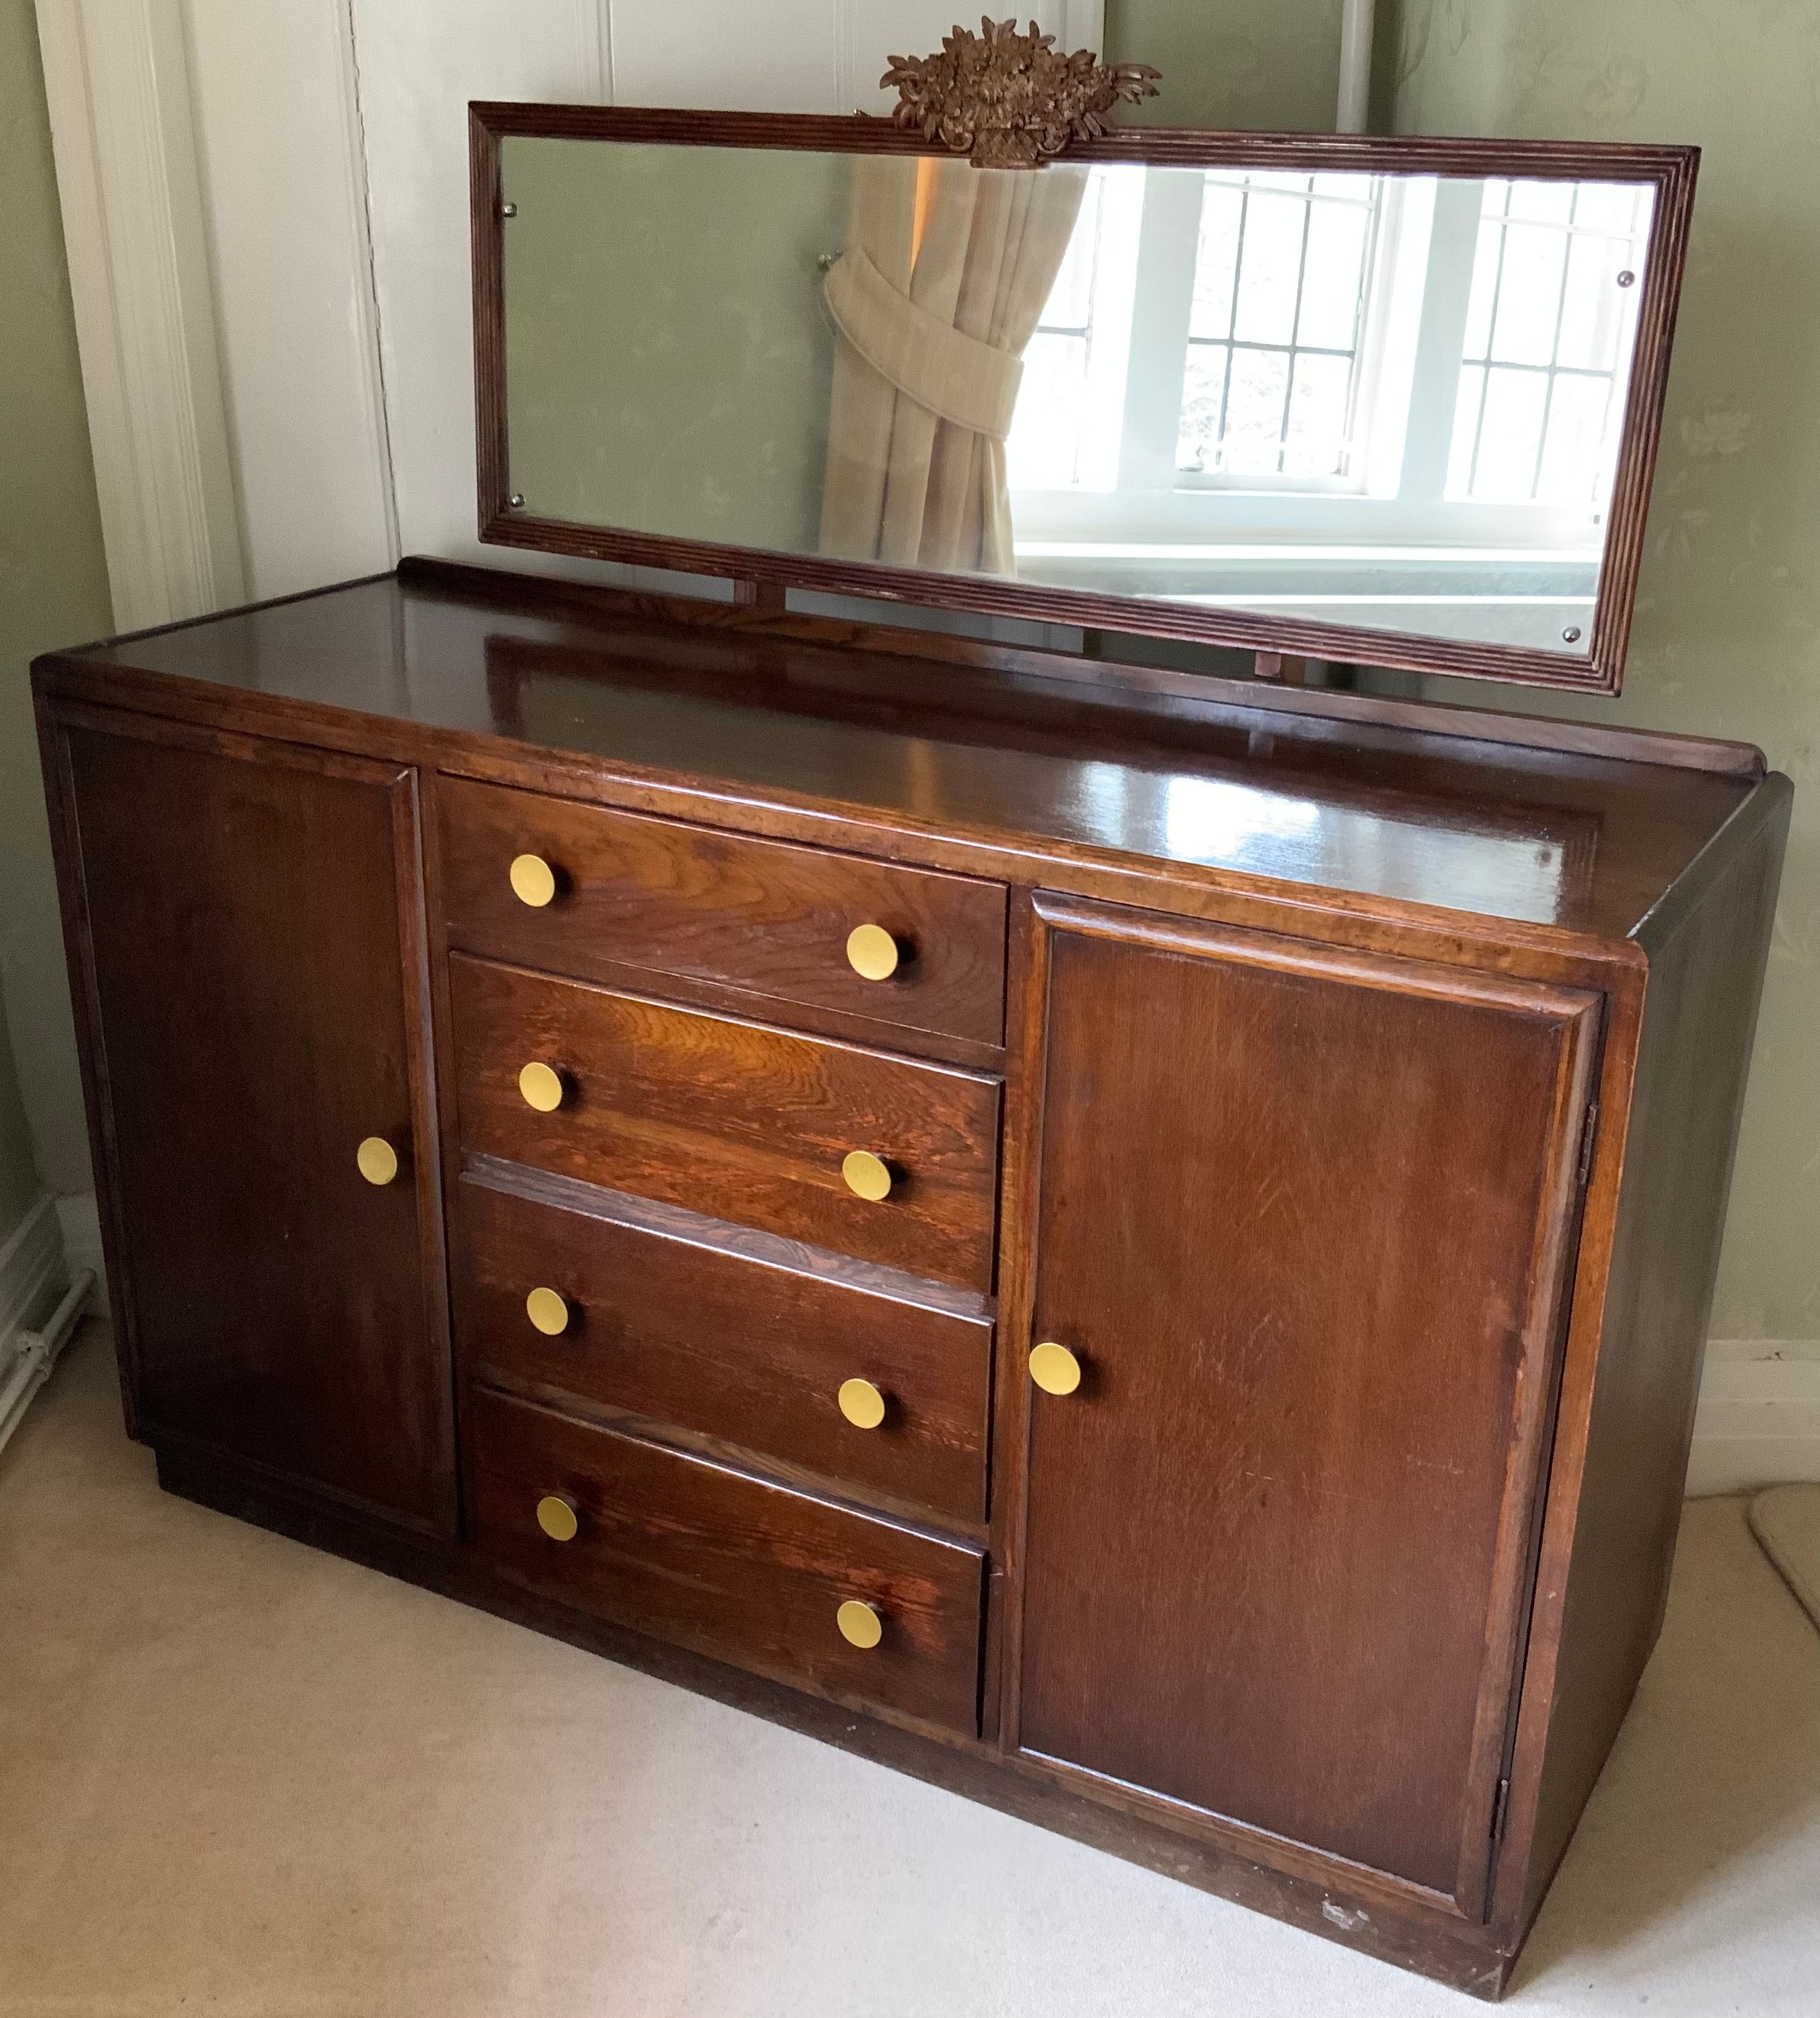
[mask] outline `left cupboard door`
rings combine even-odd
[[[224,1456],[278,1485],[435,1534],[454,1532],[455,1466],[429,1045],[416,772],[407,767],[84,708],[56,714],[49,743],[68,933],[125,1381],[136,1434],[194,1457]]]

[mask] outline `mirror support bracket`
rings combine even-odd
[[[732,582],[732,601],[735,607],[762,617],[781,616],[787,609],[787,592],[783,584],[769,578],[736,577]]]

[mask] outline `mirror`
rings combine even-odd
[[[907,149],[776,144],[778,128],[854,134],[847,121],[573,112],[635,128],[611,142],[529,131],[498,139],[496,320],[503,362],[487,537],[631,559],[1277,649],[1615,689],[1622,660],[1685,208],[1683,150],[1521,147],[1513,143],[1281,140],[1129,132],[1037,172],[992,170]],[[635,124],[697,120],[765,143],[704,144],[637,133]],[[1218,159],[1176,159],[1195,140]]]

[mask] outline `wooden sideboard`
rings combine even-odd
[[[1744,747],[1218,680],[758,608],[669,601],[418,562],[393,576],[39,660],[34,672],[127,1415],[167,1486],[597,1647],[1485,1995],[1498,1994],[1619,1725],[1659,1625],[1790,790]]]

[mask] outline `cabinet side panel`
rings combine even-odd
[[[1623,1717],[1661,1625],[1678,1526],[1727,1200],[1789,820],[1786,784],[1772,779],[1745,839],[1649,954],[1649,967],[1599,1358],[1561,1629],[1550,1724],[1521,1919],[1531,1918],[1566,1846]]]

